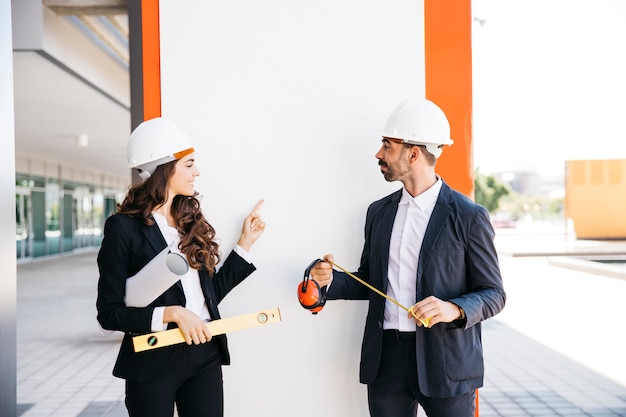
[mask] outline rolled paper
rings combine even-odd
[[[138,273],[131,277],[127,278],[126,283],[125,304],[129,307],[146,307],[178,281],[189,269],[186,259],[180,254],[171,252],[168,246],[142,268]]]

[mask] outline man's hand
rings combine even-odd
[[[422,321],[426,323],[428,328],[438,323],[448,323],[458,319],[461,317],[461,313],[460,309],[456,304],[446,301],[441,300],[433,296],[429,296],[412,306],[409,310],[408,317],[414,320],[419,327],[423,325]]]
[[[321,287],[327,286],[331,283],[332,279],[332,264],[329,262],[334,262],[334,258],[332,254],[328,254],[323,257],[323,262],[318,263],[311,269],[310,274],[312,279]]]

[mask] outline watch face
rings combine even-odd
[[[262,324],[266,323],[268,319],[268,317],[266,313],[259,313],[257,317],[258,322]]]

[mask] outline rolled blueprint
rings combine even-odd
[[[126,279],[126,287],[125,304],[129,307],[146,307],[173,285],[187,272],[189,267],[185,258],[180,254],[171,252],[168,246],[147,264],[136,274]]]

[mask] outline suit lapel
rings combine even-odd
[[[432,214],[426,229],[422,245],[418,262],[417,281],[419,290],[422,274],[432,253],[432,250],[434,245],[445,226],[447,218],[449,217],[452,210],[450,204],[450,189],[444,181]]]
[[[156,223],[151,226],[147,226],[142,229],[143,233],[146,239],[154,251],[155,255],[161,252],[167,245],[166,241],[161,232],[160,229]]]
[[[397,213],[399,203],[402,193],[402,189],[395,193],[394,193],[388,203],[383,207],[380,232],[381,240],[381,248],[387,248],[387,250],[381,250],[381,269],[382,291],[386,293],[388,285],[388,280],[389,248],[394,221]]]

